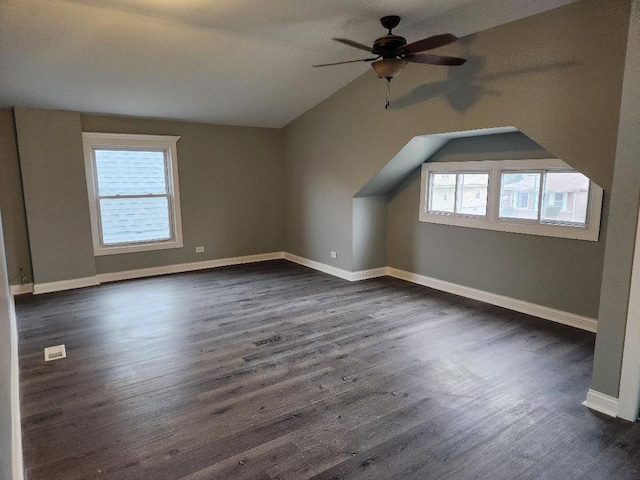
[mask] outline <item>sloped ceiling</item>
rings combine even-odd
[[[362,197],[387,195],[395,188],[414,170],[450,142],[457,139],[517,132],[515,127],[508,126],[483,129],[418,136],[413,138],[360,190],[356,193],[355,197]]]
[[[88,112],[180,119],[232,125],[282,127],[369,69],[365,63],[318,69],[311,68],[312,64],[363,58],[359,51],[331,41],[331,37],[346,37],[368,44],[385,33],[377,20],[385,14],[398,14],[404,18],[396,31],[410,41],[446,31],[462,36],[566,4],[574,0],[538,0],[534,2],[502,0],[384,0],[373,2],[361,0],[0,0],[0,106],[26,106],[64,109]],[[409,68],[424,68],[427,76],[431,67],[413,65]]]

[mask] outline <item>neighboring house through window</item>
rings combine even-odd
[[[582,174],[570,168],[566,163],[556,159],[541,160],[521,160],[423,163],[420,221],[501,231],[587,240],[598,240],[602,199],[602,189]]]
[[[91,216],[94,251],[95,255],[103,255],[182,247],[182,236],[179,197],[176,142],[180,137],[168,136],[83,133],[85,164]]]

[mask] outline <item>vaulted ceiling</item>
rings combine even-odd
[[[362,52],[332,41],[331,37],[345,37],[367,44],[385,33],[377,20],[383,15],[396,14],[404,18],[395,32],[406,37],[409,42],[438,33],[449,32],[462,36],[566,4],[575,0],[538,0],[534,2],[505,0],[252,0],[0,0],[0,106],[29,106],[101,113],[180,119],[234,125],[282,127],[368,70],[369,66],[363,63],[312,69],[313,64],[362,58]],[[434,66],[411,65],[407,68],[422,68],[426,77]]]

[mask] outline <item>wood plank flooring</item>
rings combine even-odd
[[[181,479],[285,480],[324,479],[640,479],[640,426],[596,414],[581,405],[590,384],[594,334],[388,278],[351,283],[284,261],[274,261],[111,284],[93,288],[38,296],[17,296],[23,436],[27,480],[126,479],[174,480]],[[44,363],[43,347],[65,343],[69,358]],[[256,347],[255,342],[277,336],[282,340]]]

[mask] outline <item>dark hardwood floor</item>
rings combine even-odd
[[[28,480],[123,479],[175,480],[180,479],[513,479],[640,479],[640,426],[596,414],[581,405],[589,388],[595,335],[579,330],[389,278],[350,283],[282,260],[111,284],[83,290],[17,298],[24,453]],[[68,358],[44,363],[43,347],[66,343]],[[278,336],[283,339],[258,346],[254,343]]]

